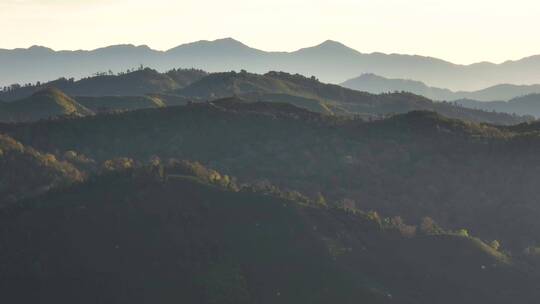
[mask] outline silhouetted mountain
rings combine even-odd
[[[375,95],[367,93],[344,88],[336,85],[322,83],[313,77],[309,78],[299,75],[293,75],[281,72],[271,72],[261,75],[244,72],[213,73],[176,92],[178,94],[191,98],[210,100],[227,97],[238,96],[247,100],[256,101],[288,102],[297,106],[322,113],[363,115],[367,117],[376,117],[396,113],[404,113],[415,110],[428,110],[435,111],[449,117],[478,122],[487,122],[497,124],[513,124],[523,122],[531,119],[531,117],[521,117],[504,114],[481,111],[475,111],[448,103],[433,102],[423,97],[408,93],[395,93]]]
[[[363,73],[373,73],[384,77],[395,78],[415,79],[429,85],[457,90],[475,90],[503,83],[518,84],[531,84],[540,83],[540,56],[532,56],[516,61],[509,61],[499,64],[494,64],[485,62],[468,65],[459,65],[429,57],[406,55],[374,53],[368,54],[358,52],[338,42],[327,41],[319,45],[292,52],[267,52],[251,48],[230,38],[211,41],[199,41],[178,46],[167,51],[157,51],[144,46],[123,45],[107,47],[90,51],[55,51],[42,47],[32,47],[28,49],[0,50],[0,85],[25,82],[47,81],[63,76],[80,78],[102,71],[123,71],[140,65],[151,66],[163,71],[179,66],[188,68],[192,67],[214,72],[244,69],[259,73],[277,70],[308,75],[314,75],[326,82],[339,83]]]
[[[312,196],[322,193],[331,201],[347,200],[364,210],[376,210],[386,215],[400,215],[413,223],[428,215],[450,229],[466,228],[486,240],[500,240],[505,248],[519,255],[524,249],[540,242],[540,211],[536,199],[540,194],[537,169],[540,165],[537,154],[540,143],[537,133],[518,129],[489,126],[445,118],[433,112],[413,112],[369,123],[357,119],[313,113],[288,104],[238,101],[229,99],[210,103],[196,103],[185,106],[133,111],[119,114],[99,115],[73,119],[60,119],[29,124],[3,125],[0,129],[26,144],[48,152],[79,151],[99,162],[120,157],[129,157],[143,162],[152,157],[192,159],[245,181],[268,181],[286,190],[299,190]]]
[[[56,88],[48,88],[37,92],[27,98],[13,102],[8,102],[0,105],[0,121],[7,122],[32,121],[54,117],[67,115],[72,116],[81,116],[92,115],[93,112],[80,104]]]
[[[372,74],[364,74],[356,78],[351,79],[341,84],[342,86],[353,89],[377,94],[398,91],[403,91],[421,95],[434,100],[438,100],[451,101],[463,99],[469,99],[481,101],[508,100],[533,93],[540,93],[540,85],[518,85],[502,84],[476,91],[464,92],[466,91],[453,91],[446,89],[430,87],[421,82],[407,79],[390,79]],[[521,113],[521,115],[533,115],[531,114]],[[498,111],[501,112],[509,112],[507,111]]]
[[[535,303],[539,296],[537,274],[525,271],[524,265],[465,233],[452,233],[424,225],[418,232],[400,221],[381,218],[375,213],[365,213],[357,210],[329,208],[314,201],[299,200],[289,194],[246,186],[237,189],[222,175],[185,162],[177,162],[165,167],[155,162],[152,166],[114,171],[92,179],[88,182],[1,210],[0,215],[1,238],[0,275],[2,296],[26,303],[58,301],[64,303],[145,303],[149,301],[163,303],[397,303]]]
[[[540,117],[540,94],[532,94],[524,96],[515,98],[509,101],[494,101],[486,102],[474,100],[465,99],[455,101],[459,104],[465,107],[484,110],[489,111],[493,111],[509,113],[514,113],[518,115],[532,115],[536,117]]]
[[[207,75],[205,71],[189,69],[187,70],[179,69],[175,69],[162,73],[156,71],[148,68],[127,72],[116,75],[110,75],[106,74],[89,77],[76,81],[72,79],[67,79],[63,77],[53,81],[41,84],[25,86],[0,92],[0,97],[7,101],[12,101],[30,96],[31,94],[48,87],[54,87],[59,89],[71,96],[140,96],[152,93],[160,93],[182,88]]]

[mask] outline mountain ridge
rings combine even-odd
[[[260,73],[277,70],[308,75],[314,75],[327,82],[339,83],[363,73],[372,73],[393,78],[411,78],[425,82],[432,86],[446,87],[455,90],[469,90],[504,83],[527,84],[540,83],[540,76],[537,71],[540,67],[540,56],[531,56],[518,60],[511,60],[500,64],[490,63],[479,63],[468,65],[455,64],[444,60],[426,56],[377,53],[362,53],[336,41],[329,40],[314,46],[288,52],[269,52],[250,47],[243,43],[231,38],[210,41],[206,40],[183,44],[164,51],[155,50],[145,46],[123,45],[119,48],[102,48],[86,51],[57,51],[47,52],[46,58],[35,58],[24,49],[0,50],[0,63],[4,68],[4,73],[0,73],[0,84],[4,86],[19,82],[47,81],[62,76],[80,78],[96,72],[109,70],[120,71],[142,64],[155,67],[161,71],[175,67],[198,68],[213,72],[244,69]],[[32,69],[35,65],[42,67],[39,73]]]
[[[525,85],[499,84],[478,90],[474,91],[454,91],[444,88],[435,87],[429,86],[421,81],[410,79],[388,78],[370,73],[366,73],[339,84],[345,87],[357,90],[378,94],[387,92],[404,91],[424,96],[433,100],[446,101],[453,101],[463,99],[472,99],[480,101],[508,100],[533,93],[540,93],[540,84]]]

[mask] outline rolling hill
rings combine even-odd
[[[540,241],[539,209],[535,198],[539,196],[537,151],[540,143],[537,131],[472,123],[446,118],[434,112],[417,111],[372,122],[367,122],[349,117],[325,115],[307,111],[289,104],[237,101],[233,98],[209,103],[196,103],[185,106],[140,110],[123,113],[91,116],[78,119],[60,119],[27,124],[1,125],[0,130],[25,144],[47,152],[77,151],[99,162],[120,157],[127,157],[146,162],[150,157],[192,159],[244,181],[263,183],[270,182],[286,190],[298,190],[314,197],[321,194],[330,201],[351,201],[360,209],[377,211],[389,216],[399,215],[408,221],[417,222],[428,215],[449,229],[465,228],[486,240],[499,240],[505,249],[517,255]]]
[[[403,224],[357,210],[329,208],[312,201],[303,201],[247,186],[240,188],[223,181],[223,176],[187,162],[174,162],[166,166],[154,163],[150,166],[113,171],[67,189],[53,192],[0,211],[2,237],[0,241],[0,291],[4,298],[15,297],[22,302],[53,301],[85,303],[106,302],[146,303],[152,301],[171,303],[440,303],[534,303],[539,295],[537,274],[528,272],[517,261],[470,236],[423,227],[413,234],[402,234]]]
[[[534,93],[540,93],[540,85],[521,85],[501,84],[476,91],[453,91],[446,89],[428,86],[423,82],[406,79],[390,79],[372,74],[364,74],[360,76],[344,82],[341,85],[348,88],[378,94],[399,91],[409,92],[427,97],[434,100],[445,101],[452,101],[464,99],[470,99],[480,101],[491,101],[496,100],[507,101],[515,98]],[[524,115],[533,115],[531,114],[521,114]],[[501,112],[509,112],[507,111],[498,111]]]
[[[8,102],[0,105],[0,121],[6,122],[31,121],[61,116],[82,116],[93,115],[93,112],[59,90],[51,87],[37,92],[31,96],[14,102]]]
[[[170,70],[164,73],[160,73],[155,70],[148,68],[144,68],[116,75],[112,74],[102,74],[90,77],[87,77],[77,81],[73,79],[67,79],[63,77],[53,81],[32,85],[25,86],[0,92],[0,97],[7,101],[14,101],[18,99],[25,98],[40,90],[50,87],[55,87],[71,96],[97,97],[104,96],[142,96],[153,93],[159,93],[171,91],[182,88],[207,75],[205,71],[190,69],[176,69]]]
[[[298,74],[294,75],[282,72],[272,72],[262,75],[251,73],[245,71],[207,74],[197,70],[173,70],[163,74],[150,69],[144,69],[120,75],[108,75],[91,77],[79,81],[59,80],[44,85],[23,87],[5,92],[7,97],[23,96],[48,85],[57,85],[62,88],[79,103],[95,112],[123,111],[145,108],[182,105],[192,102],[200,102],[235,96],[251,102],[263,101],[274,102],[286,102],[313,111],[330,115],[355,115],[368,119],[378,119],[384,116],[416,110],[425,110],[436,111],[446,116],[476,122],[484,122],[503,125],[514,124],[532,120],[532,116],[520,116],[483,111],[460,107],[455,104],[434,102],[421,96],[408,93],[388,93],[376,95],[344,88],[336,85],[322,83],[314,77],[308,78]],[[12,117],[11,121],[21,121],[15,117]],[[44,114],[44,118],[56,116]],[[17,99],[10,104],[18,104]]]
[[[253,101],[268,101],[287,102],[314,111],[324,113],[361,115],[367,117],[376,118],[386,115],[407,112],[417,110],[426,110],[435,111],[449,117],[476,122],[486,122],[496,124],[513,124],[523,122],[531,119],[531,117],[521,117],[505,114],[488,112],[459,107],[453,104],[435,102],[420,96],[408,93],[389,93],[376,95],[344,88],[336,85],[322,83],[314,77],[308,78],[298,74],[294,75],[282,72],[271,72],[261,75],[243,71],[239,73],[233,72],[211,74],[184,88],[176,91],[177,94],[190,98],[209,100],[227,97],[236,96]]]
[[[314,75],[325,82],[340,83],[364,73],[372,73],[389,78],[416,79],[432,86],[447,88],[454,90],[476,90],[503,83],[526,85],[540,83],[540,56],[533,56],[514,61],[508,61],[498,64],[484,62],[468,65],[460,65],[430,57],[395,54],[371,53],[361,53],[338,42],[329,40],[315,46],[305,48],[292,52],[267,52],[255,49],[231,38],[212,41],[200,41],[181,45],[166,51],[151,50],[148,46],[116,45],[89,51],[57,51],[44,47],[36,46],[26,49],[0,50],[0,85],[7,86],[13,83],[22,83],[53,80],[63,76],[81,78],[95,73],[109,71],[120,72],[140,65],[151,66],[163,71],[176,67],[197,68],[212,72],[217,72],[243,69],[259,73],[277,70],[306,75]]]

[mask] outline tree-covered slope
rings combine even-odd
[[[537,133],[471,123],[445,118],[433,112],[415,112],[369,123],[360,120],[316,114],[287,104],[271,103],[244,103],[229,99],[216,102],[82,118],[2,126],[3,130],[24,143],[49,152],[74,150],[100,161],[125,156],[144,161],[153,156],[192,159],[244,180],[262,182],[269,181],[285,189],[299,190],[313,196],[320,193],[333,201],[347,199],[363,209],[373,209],[388,215],[398,215],[415,222],[426,216],[431,216],[446,227],[457,229],[465,227],[485,239],[502,241],[504,247],[517,253],[540,242],[539,209],[535,198],[540,195],[537,176],[540,163],[537,156],[540,140]]]
[[[204,71],[192,69],[175,69],[162,73],[149,68],[145,68],[115,75],[104,73],[95,76],[83,78],[79,80],[61,78],[57,80],[44,83],[13,88],[4,91],[0,91],[0,98],[7,101],[12,101],[30,96],[34,93],[49,87],[54,87],[59,89],[71,96],[142,96],[153,93],[161,93],[182,88],[207,75]]]
[[[25,146],[8,136],[0,134],[0,208],[23,198],[37,195],[45,192],[52,188],[68,185],[83,180],[84,175],[70,163],[58,160],[54,155],[40,152],[30,147]]]
[[[225,180],[224,176],[184,162],[164,167],[157,164],[143,168],[114,171],[68,189],[52,192],[37,199],[28,200],[0,212],[0,259],[1,297],[27,303],[52,301],[84,303],[106,302],[129,303],[414,303],[534,303],[538,296],[537,277],[507,256],[466,235],[423,229],[414,234],[401,232],[405,224],[358,211],[330,208],[308,201],[301,202],[275,192],[269,193],[249,186],[239,187]]]

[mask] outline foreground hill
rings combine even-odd
[[[463,99],[469,99],[481,101],[489,101],[498,100],[507,101],[515,98],[534,93],[540,93],[540,85],[522,85],[500,84],[476,91],[453,91],[446,89],[428,86],[423,82],[406,79],[390,79],[372,74],[363,74],[361,76],[348,80],[340,85],[348,88],[378,94],[397,91],[403,91],[421,95],[434,100],[447,101],[451,101]],[[507,113],[509,111],[497,111]]]
[[[153,93],[161,93],[185,87],[195,81],[205,76],[206,72],[200,70],[188,69],[176,69],[170,70],[164,73],[160,73],[153,69],[146,68],[116,75],[110,74],[106,74],[89,77],[76,81],[72,79],[61,78],[53,81],[6,90],[0,93],[0,98],[7,101],[12,101],[30,96],[34,93],[49,87],[54,87],[59,89],[71,96],[89,96],[93,97],[104,96],[142,96]]]
[[[238,96],[248,100],[255,101],[287,102],[312,111],[334,114],[350,114],[363,115],[369,117],[379,117],[390,114],[403,113],[416,110],[426,110],[435,111],[446,116],[476,122],[486,122],[496,124],[514,124],[530,120],[532,117],[518,117],[514,115],[487,112],[460,107],[447,103],[437,103],[423,97],[408,93],[393,93],[376,95],[344,88],[336,85],[322,83],[313,77],[309,78],[299,75],[293,75],[281,72],[272,72],[262,75],[243,72],[214,73],[182,89],[178,90],[177,94],[191,98],[210,100],[227,97]]]
[[[114,171],[63,191],[57,191],[0,211],[1,247],[0,261],[1,297],[8,300],[15,296],[20,302],[52,301],[84,303],[149,303],[365,303],[536,303],[538,278],[508,257],[478,240],[465,235],[425,229],[405,235],[399,231],[406,225],[359,211],[330,208],[309,201],[281,196],[278,191],[270,193],[247,186],[240,189],[219,174],[186,162],[174,162],[166,168],[157,164],[143,168]]]
[[[175,67],[192,67],[212,72],[226,71],[243,69],[259,73],[277,70],[308,75],[314,75],[326,82],[339,83],[365,73],[372,73],[389,78],[416,79],[429,85],[456,90],[475,90],[503,83],[516,84],[531,84],[540,83],[540,56],[533,56],[514,61],[497,64],[483,62],[469,65],[459,65],[435,58],[420,56],[374,53],[362,53],[335,41],[326,41],[318,45],[301,49],[293,52],[267,52],[252,48],[236,40],[228,38],[211,41],[200,41],[181,45],[164,52],[150,49],[148,46],[116,45],[89,51],[55,51],[48,48],[36,46],[26,49],[0,50],[0,86],[6,86],[13,83],[31,82],[52,80],[63,76],[68,77],[81,78],[99,71],[125,71],[141,64],[154,67],[161,71],[165,71]]]
[[[54,88],[48,88],[35,93],[29,97],[15,102],[11,102],[0,104],[0,121],[32,121],[60,116],[83,116],[92,115],[93,112],[59,90]]]
[[[53,188],[67,185],[83,180],[84,174],[68,162],[58,160],[54,155],[40,152],[30,147],[25,146],[10,137],[0,134],[0,208],[2,208],[7,204],[12,203],[23,198],[41,194]]]
[[[537,155],[540,139],[535,131],[475,124],[446,118],[432,112],[415,112],[369,123],[360,120],[317,114],[287,104],[258,102],[250,103],[229,99],[224,101],[106,115],[24,124],[0,126],[2,130],[25,144],[50,152],[75,150],[99,161],[120,157],[130,157],[143,162],[154,156],[193,159],[243,180],[273,183],[284,189],[299,190],[313,197],[322,195],[332,201],[351,202],[362,209],[373,209],[390,216],[399,215],[415,223],[428,215],[450,229],[468,228],[473,233],[487,240],[499,240],[504,248],[518,254],[540,242],[540,211],[536,199],[540,194],[540,186],[537,178],[540,165]]]

